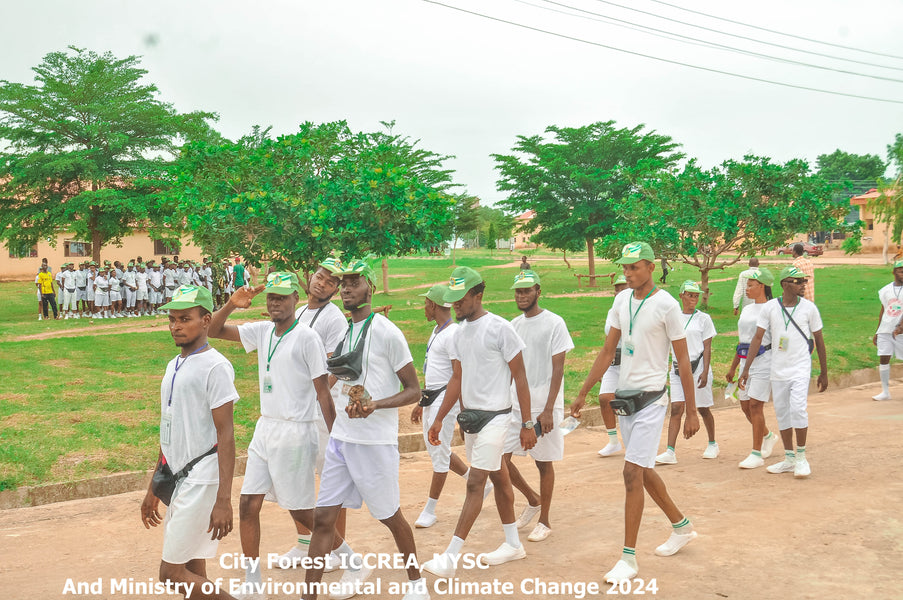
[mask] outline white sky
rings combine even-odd
[[[274,134],[292,133],[300,122],[347,119],[354,130],[379,130],[379,120],[396,120],[395,132],[419,139],[424,148],[458,157],[447,165],[456,170],[455,180],[490,204],[500,199],[491,153],[509,152],[518,134],[538,134],[548,125],[576,126],[610,119],[625,127],[643,123],[683,144],[684,151],[707,167],[752,151],[781,161],[801,156],[814,164],[815,156],[837,149],[886,157],[886,147],[903,128],[903,104],[882,103],[785,88],[667,64],[504,24],[417,0],[287,0],[259,3],[230,0],[204,1],[36,0],[7,4],[0,19],[0,79],[32,83],[34,67],[46,53],[74,45],[121,55],[138,54],[164,99],[181,111],[201,109],[220,113],[219,131],[235,140],[256,124],[273,126]],[[749,76],[903,102],[903,82],[889,82],[780,63],[651,36],[607,23],[574,16],[574,12],[542,0],[441,0],[447,4],[614,47]],[[899,0],[818,0],[735,2],[668,0],[683,7],[797,35],[903,57],[903,3]],[[599,0],[559,0],[563,4],[652,27],[784,58],[903,80],[903,61],[778,36],[684,12],[647,0],[612,0],[638,9],[753,38],[892,67],[888,69],[803,54],[696,29],[615,7]]]

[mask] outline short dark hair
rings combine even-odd
[[[804,251],[804,247],[802,243],[798,243],[793,246],[792,250],[793,254],[799,256],[803,255]]]
[[[749,259],[749,263],[748,263],[750,267],[755,267],[759,266],[759,259],[755,257],[753,257]]]
[[[473,296],[483,293],[485,290],[485,282],[481,282],[468,290],[467,294]]]

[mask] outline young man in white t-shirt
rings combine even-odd
[[[78,310],[80,316],[88,316],[87,297],[87,289],[88,277],[87,262],[81,262],[76,273],[76,282]]]
[[[423,370],[424,374],[424,388],[420,403],[412,410],[411,419],[413,423],[422,423],[426,448],[430,456],[433,471],[426,505],[415,522],[416,528],[429,528],[437,522],[435,508],[445,484],[449,470],[466,479],[468,470],[463,460],[452,451],[451,445],[460,406],[456,403],[443,420],[439,436],[440,444],[435,446],[429,443],[428,431],[445,397],[445,390],[452,375],[452,365],[450,347],[458,327],[451,315],[451,304],[444,301],[447,285],[437,283],[425,294],[421,294],[424,299],[424,313],[427,320],[437,323],[428,340]]]
[[[687,414],[684,424],[684,438],[692,437],[700,428],[695,403],[695,383],[691,369],[683,325],[680,319],[680,305],[666,292],[654,286],[655,255],[646,242],[634,242],[623,247],[620,258],[616,262],[622,266],[629,288],[616,296],[612,309],[614,321],[605,342],[571,408],[571,415],[578,417],[585,403],[586,395],[603,376],[611,364],[618,342],[623,341],[618,391],[640,391],[632,414],[620,416],[619,421],[626,450],[623,474],[626,491],[624,546],[620,560],[605,576],[606,581],[617,582],[634,579],[639,570],[636,558],[636,544],[644,506],[644,488],[673,524],[669,540],[655,549],[658,556],[672,556],[697,536],[692,525],[669,496],[664,482],[654,469],[656,453],[667,409],[667,400],[664,396],[668,368],[669,350],[673,349],[679,367]]]
[[[481,555],[482,563],[489,565],[497,565],[526,557],[526,551],[519,539],[514,510],[513,490],[503,456],[505,441],[513,415],[510,387],[513,379],[522,415],[531,415],[530,390],[525,371],[523,354],[524,344],[508,321],[484,309],[482,303],[485,284],[477,272],[467,267],[459,267],[452,272],[445,301],[450,302],[461,325],[454,338],[451,353],[453,371],[443,402],[427,433],[431,445],[438,445],[443,420],[454,404],[460,400],[463,415],[474,415],[473,410],[483,411],[489,419],[478,433],[465,433],[465,444],[468,460],[471,465],[464,504],[450,544],[445,551],[423,564],[423,569],[443,578],[454,577],[465,540],[482,508],[484,491],[487,478],[493,482],[496,503],[506,540],[494,551]],[[532,417],[521,423],[520,440],[522,449],[529,450],[536,445],[536,437]]]
[[[149,274],[146,270],[146,265],[140,262],[137,267],[136,280],[136,313],[138,316],[150,314],[148,303],[149,299],[149,289],[148,284]]]
[[[550,508],[554,487],[555,476],[553,463],[563,459],[564,437],[559,425],[564,417],[564,396],[563,381],[565,356],[574,346],[564,321],[560,316],[540,307],[538,303],[541,293],[540,276],[531,270],[525,270],[516,275],[512,286],[517,306],[523,313],[512,320],[512,326],[525,345],[523,355],[531,399],[531,413],[527,419],[523,419],[517,404],[513,406],[514,418],[509,428],[505,446],[505,461],[513,487],[523,493],[529,503],[516,522],[518,529],[526,527],[538,513],[539,521],[527,539],[534,542],[544,541],[551,533]],[[534,460],[540,476],[540,492],[534,491],[510,460],[513,453],[520,455],[528,454]],[[535,420],[541,428],[541,435],[533,448],[526,452],[521,450],[519,436],[522,420]]]
[[[604,458],[623,451],[623,447],[618,438],[616,416],[611,408],[610,403],[614,398],[619,377],[621,356],[621,346],[619,341],[613,361],[606,371],[600,382],[599,396],[598,396],[601,414],[608,438],[608,444],[598,451],[599,456]],[[627,288],[626,279],[622,272],[613,282],[615,295]],[[604,332],[607,337],[612,326],[614,315],[610,308],[605,320]]]
[[[62,288],[62,292],[63,302],[60,310],[66,315],[64,319],[75,318],[79,318],[77,297],[78,299],[77,277],[74,263],[67,263],[66,268],[60,272],[60,280]]]
[[[363,261],[353,261],[341,271],[342,279],[341,296],[344,308],[351,312],[351,321],[339,355],[334,354],[327,365],[331,373],[342,378],[340,392],[335,402],[337,415],[329,439],[316,507],[309,555],[316,563],[305,573],[308,586],[322,579],[322,558],[332,549],[336,523],[342,507],[359,508],[365,503],[372,516],[388,527],[405,564],[412,564],[406,570],[410,582],[403,600],[429,600],[426,584],[417,567],[408,561],[416,556],[416,547],[412,530],[401,511],[400,504],[398,437],[398,408],[415,403],[420,398],[420,389],[409,348],[401,330],[382,315],[372,314],[371,301],[375,283],[375,272]],[[341,579],[342,592],[332,594],[332,598],[351,598],[372,570],[367,565],[353,558]],[[335,552],[347,562],[351,550],[343,543]],[[309,600],[317,596],[309,592],[302,597]]]
[[[812,369],[811,350],[813,345],[817,350],[820,366],[817,382],[819,392],[826,391],[828,384],[826,353],[822,332],[823,324],[816,305],[803,297],[807,281],[805,274],[794,265],[783,269],[779,278],[783,292],[782,296],[767,302],[758,318],[757,331],[750,344],[749,353],[739,383],[745,385],[765,334],[770,333],[772,350],[771,373],[771,389],[775,411],[785,451],[785,459],[766,468],[772,474],[791,472],[798,478],[808,477],[812,471],[806,455],[808,425],[807,398]],[[796,435],[796,448],[794,452],[794,431]]]
[[[177,591],[193,599],[229,600],[233,597],[224,591],[213,593],[201,591],[201,585],[214,586],[206,577],[206,559],[216,557],[219,541],[233,529],[231,490],[235,460],[233,405],[239,398],[234,383],[234,371],[228,360],[208,345],[207,332],[211,319],[212,299],[207,291],[183,287],[168,306],[171,336],[182,352],[168,364],[161,386],[160,456],[176,474],[191,462],[203,456],[177,484],[164,519],[160,514],[159,501],[150,484],[140,508],[141,521],[147,529],[163,524],[164,536],[159,576],[161,580],[169,580],[178,586]]]
[[[245,557],[260,559],[260,512],[266,495],[270,494],[280,507],[289,511],[293,518],[307,527],[312,527],[316,490],[314,472],[318,448],[317,419],[324,414],[328,427],[332,425],[335,413],[327,383],[325,354],[319,335],[295,318],[294,311],[299,298],[300,287],[296,274],[276,271],[265,284],[253,289],[246,287],[239,288],[222,309],[214,314],[208,331],[211,337],[241,342],[247,352],[257,351],[261,417],[257,421],[250,445],[239,510],[242,551]],[[261,292],[266,292],[266,305],[271,321],[252,322],[236,326],[227,324],[227,318],[237,308],[248,309],[254,297]],[[244,598],[258,600],[265,596],[254,588],[262,584],[262,569],[258,559],[246,566],[246,584],[243,588]]]
[[[882,287],[878,294],[880,304],[878,328],[873,338],[873,343],[877,348],[877,352],[879,359],[879,373],[883,391],[872,398],[877,401],[885,401],[891,399],[889,388],[890,374],[890,362],[892,355],[899,359],[903,359],[903,336],[897,338],[893,331],[903,316],[903,272],[903,260],[897,260],[893,266],[893,273],[894,281]]]

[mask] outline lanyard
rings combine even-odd
[[[634,321],[640,310],[645,302],[652,294],[652,293],[658,288],[654,286],[650,291],[643,299],[635,312],[632,309],[632,305],[633,293],[630,294],[629,301],[629,313],[630,317],[629,326],[629,333],[632,337],[632,332]]]
[[[685,331],[692,320],[695,315],[697,311],[695,308],[694,310],[690,317],[687,321],[684,327],[684,329]]]
[[[174,384],[175,378],[180,368],[184,365],[188,358],[193,355],[203,350],[209,346],[209,343],[205,343],[205,345],[195,350],[185,357],[180,364],[179,360],[179,356],[176,357],[176,362],[171,384],[170,392],[167,407],[171,406],[172,401],[172,397],[174,389]]]
[[[785,325],[785,331],[787,331],[789,327],[789,324],[792,319],[796,309],[800,303],[798,298],[796,306],[794,306],[792,312],[791,310],[788,317],[787,314],[786,308],[781,301],[780,303],[783,309],[781,317],[784,321]]]
[[[450,317],[446,322],[434,330],[432,338],[429,342],[427,346],[426,352],[427,356],[432,344],[438,336],[439,333],[452,321]]]
[[[362,326],[359,332],[358,337],[356,342],[354,341],[353,334],[354,323],[352,322],[349,323],[349,342],[350,344],[349,351],[353,350],[356,346],[359,341],[362,334],[367,324],[373,317],[374,313],[371,313],[365,321]]]
[[[893,285],[893,292],[896,298],[897,299],[901,298],[900,297],[901,292],[903,292],[903,286],[899,286]]]
[[[298,323],[298,319],[296,319],[292,325],[279,337],[275,347],[272,346],[272,343],[275,330],[275,325],[270,336],[267,357],[266,371],[269,372],[271,360],[282,340],[293,330]]]
[[[308,325],[309,327],[313,328],[313,326],[325,306],[324,305],[317,309],[317,311]],[[308,310],[309,306],[305,306],[299,316],[299,319]]]

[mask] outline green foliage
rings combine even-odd
[[[848,225],[847,230],[848,235],[841,244],[841,249],[848,255],[856,254],[862,251],[862,233],[865,227],[865,223],[858,219],[857,222]]]
[[[820,155],[817,158],[818,175],[829,182],[841,184],[845,196],[861,193],[876,186],[880,178],[884,175],[887,165],[879,156],[870,154],[862,155],[848,153],[837,149],[833,153]]]
[[[0,138],[8,143],[0,157],[0,238],[11,247],[31,246],[44,236],[55,241],[59,228],[71,231],[79,238],[92,243],[95,260],[99,258],[101,246],[118,241],[138,223],[159,224],[157,204],[168,159],[173,156],[181,139],[214,139],[218,137],[206,123],[216,115],[204,113],[177,114],[172,106],[157,100],[157,86],[140,82],[146,74],[135,55],[120,59],[108,52],[101,55],[91,51],[70,47],[68,52],[52,52],[34,69],[37,86],[0,81]],[[165,238],[172,233],[151,228],[152,235]]]
[[[417,143],[390,133],[353,133],[344,121],[321,124],[303,123],[297,133],[272,139],[258,129],[237,142],[212,143],[201,141],[184,147],[178,163],[172,192],[167,201],[172,226],[183,224],[206,253],[218,255],[237,251],[255,266],[266,260],[281,268],[310,270],[320,259],[334,251],[346,257],[402,255],[439,245],[452,234],[455,200],[449,193],[451,173],[440,166],[448,158],[417,147]]]
[[[482,206],[477,209],[478,223],[477,227],[478,241],[482,239],[484,244],[488,244],[492,241],[492,248],[495,249],[495,240],[510,238],[514,228],[514,222],[513,218],[501,209],[492,207]]]
[[[494,223],[490,222],[488,226],[488,230],[486,238],[486,246],[490,251],[495,249],[498,237]]]
[[[888,155],[888,159],[890,163],[896,166],[897,170],[897,178],[903,173],[903,134],[897,132],[893,143],[887,146]]]
[[[455,242],[466,234],[472,232],[478,228],[480,223],[479,198],[463,194],[455,197],[455,203],[453,209],[452,228],[452,232]]]

